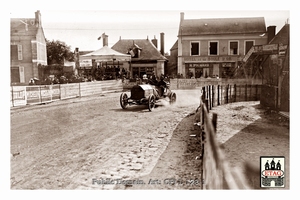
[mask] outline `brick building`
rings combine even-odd
[[[11,67],[11,85],[17,85],[28,84],[29,80],[35,77],[39,77],[38,65],[47,65],[47,58],[46,41],[42,26],[41,15],[40,11],[35,11],[35,18],[11,18],[10,44],[11,54]]]

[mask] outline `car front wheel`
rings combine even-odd
[[[155,99],[154,95],[150,95],[148,101],[148,107],[149,111],[152,111],[154,109],[155,105]]]
[[[120,104],[123,109],[125,109],[127,107],[128,103],[128,97],[126,93],[122,93],[120,97]]]
[[[176,94],[172,92],[170,95],[170,104],[174,104],[176,101]]]

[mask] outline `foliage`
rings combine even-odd
[[[70,50],[70,46],[66,45],[66,43],[58,40],[54,41],[53,39],[52,41],[46,40],[47,48],[47,59],[48,65],[57,64],[64,64],[64,60],[70,61],[74,61],[74,55],[72,51]]]

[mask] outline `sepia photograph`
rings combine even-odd
[[[9,11],[9,74],[9,130],[8,143],[9,162],[8,183],[10,192],[27,190],[68,191],[72,190],[121,191],[197,191],[197,195],[210,191],[275,191],[291,191],[291,155],[290,92],[291,83],[290,40],[290,27],[292,19],[290,10],[286,7],[270,9],[215,9],[211,7],[198,9],[191,5],[169,9],[154,1],[146,4],[160,9],[132,8],[120,9],[104,2],[82,8],[55,7],[49,6],[18,8],[11,7]]]

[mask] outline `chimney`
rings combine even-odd
[[[77,70],[80,66],[79,61],[79,49],[77,46],[75,49],[74,55],[75,54],[74,56],[75,60],[75,67]]]
[[[160,33],[160,38],[161,36],[160,41],[161,39],[160,45],[161,51],[160,51],[163,56],[164,56],[164,33]]]
[[[35,13],[35,23],[37,27],[41,27],[41,14],[39,10],[38,9]]]
[[[181,12],[180,15],[180,21],[181,23],[184,19],[184,12]]]
[[[157,40],[155,36],[153,37],[155,38],[151,40],[155,47],[157,48],[158,47],[157,44]]]
[[[108,35],[105,35],[104,33],[103,38],[103,47],[106,46],[108,46]]]
[[[268,39],[268,43],[274,38],[276,31],[276,26],[268,26],[267,29]]]

